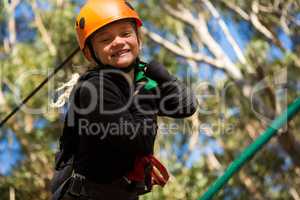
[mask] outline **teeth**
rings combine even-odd
[[[120,52],[119,51],[118,55],[122,55],[122,54],[127,52],[127,50],[125,50]]]
[[[114,53],[114,56],[119,56],[129,51],[127,50],[123,50],[119,52],[118,51],[115,55]]]

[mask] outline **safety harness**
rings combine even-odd
[[[169,175],[167,170],[162,163],[151,154],[150,155],[144,156],[140,156],[136,158],[134,166],[134,169],[130,172],[126,176],[128,180],[137,183],[145,183],[146,189],[141,193],[145,193],[151,191],[153,185],[158,185],[162,187],[166,184],[169,179]],[[147,70],[148,64],[141,61],[140,62],[139,60],[138,65],[137,73],[135,77],[135,81],[138,82],[145,81],[144,89],[148,91],[154,89],[158,86],[158,83],[154,80],[150,78],[145,75],[145,71]]]
[[[51,188],[54,198],[51,199],[59,199],[66,191],[66,187],[71,184],[71,187],[73,195],[80,195],[82,191],[79,189],[74,192],[73,187],[74,183],[79,182],[81,183],[84,178],[83,176],[74,173],[73,164],[75,148],[78,143],[79,137],[75,136],[71,133],[75,133],[74,127],[67,126],[68,115],[67,113],[65,120],[63,133],[60,138],[60,151],[56,154],[55,167],[56,171],[53,179],[52,180]],[[154,184],[162,187],[166,184],[169,179],[169,174],[167,170],[162,163],[151,154],[144,156],[138,156],[135,161],[133,170],[121,178],[124,179],[129,189],[133,190],[139,194],[143,194],[151,191]],[[144,87],[145,90],[150,90],[154,89],[158,86],[157,82],[149,78],[145,74],[147,67],[147,63],[142,62],[138,60],[138,65],[137,72],[135,78],[135,82],[145,82]],[[75,103],[78,102],[78,95],[77,97],[78,91],[73,93],[74,97]],[[85,80],[85,77],[81,77],[79,81]]]

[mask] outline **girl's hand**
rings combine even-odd
[[[177,79],[169,73],[165,67],[160,63],[154,60],[152,60],[148,65],[146,69],[145,70],[145,75],[150,78],[156,81],[160,84]]]

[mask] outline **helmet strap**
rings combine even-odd
[[[97,55],[96,55],[94,50],[90,39],[88,39],[87,42],[87,46],[91,54],[91,56],[96,63],[100,66],[103,65],[101,61],[99,60],[101,59],[98,59]]]

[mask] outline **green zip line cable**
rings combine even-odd
[[[241,153],[239,157],[234,160],[229,166],[221,177],[220,177],[214,182],[203,196],[198,199],[201,200],[211,200],[236,172],[238,172],[241,167],[255,155],[273,136],[277,134],[278,130],[291,120],[300,110],[300,96],[294,102],[290,104],[286,110],[277,118],[276,118],[265,132],[264,132],[251,144]]]

